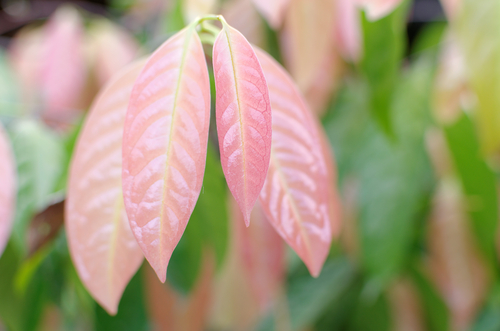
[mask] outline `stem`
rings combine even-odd
[[[207,21],[220,21],[223,25],[225,22],[224,18],[220,15],[205,15],[207,16],[200,17],[194,20],[191,24],[195,29],[200,24],[200,29],[198,33],[203,44],[213,45],[217,36],[220,32],[220,29],[213,25]]]

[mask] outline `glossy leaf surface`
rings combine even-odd
[[[193,27],[190,26],[167,40],[150,58],[137,80],[133,89],[125,122],[123,140],[123,186],[125,206],[132,230],[143,252],[162,282],[166,280],[166,269],[173,250],[181,238],[199,195],[204,175],[210,112],[210,88],[207,68],[201,43]]]
[[[332,202],[329,198],[329,187],[334,176],[328,172],[333,170],[327,168],[327,162],[322,145],[320,127],[316,122],[314,116],[307,107],[293,82],[286,72],[268,55],[258,49],[257,54],[264,70],[268,84],[273,114],[273,141],[271,155],[271,162],[265,184],[260,196],[263,208],[269,220],[276,230],[297,253],[308,267],[310,272],[314,276],[318,276],[329,251],[332,238],[332,229],[329,210]]]
[[[124,289],[143,261],[143,255],[131,231],[124,207],[121,185],[122,157],[122,140],[123,126],[130,95],[136,79],[145,62],[141,61],[128,67],[114,77],[112,81],[101,91],[94,104],[79,137],[70,168],[66,213],[66,229],[71,255],[80,278],[94,298],[111,314],[116,314],[119,302]]]
[[[0,126],[0,183],[2,183],[0,186],[0,256],[1,256],[10,236],[16,205],[16,180],[15,163],[8,138],[1,125]]]
[[[217,127],[222,166],[229,188],[236,200],[243,214],[246,225],[250,223],[250,213],[258,197],[264,183],[269,165],[272,132],[271,123],[271,108],[266,80],[258,59],[252,47],[244,37],[235,29],[224,23],[223,27],[214,44],[213,53],[214,74],[216,87],[216,111]]]
[[[266,19],[270,26],[274,29],[279,29],[281,25],[286,12],[287,7],[290,0],[253,0],[253,3]]]

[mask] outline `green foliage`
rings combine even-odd
[[[385,17],[375,21],[369,21],[363,14],[362,22],[364,41],[363,45],[364,49],[364,56],[361,62],[361,68],[369,84],[369,105],[372,112],[378,123],[385,132],[390,135],[394,134],[390,113],[393,93],[398,79],[400,63],[405,49],[405,33],[404,29],[408,1],[406,1],[393,12]]]
[[[488,259],[492,266],[496,266],[497,262],[495,248],[497,223],[499,218],[498,203],[498,195],[495,180],[495,175],[481,156],[480,147],[472,121],[467,115],[464,114],[454,123],[444,128],[446,137],[454,163],[462,183],[467,198],[466,203],[466,209],[471,217],[472,227],[476,235],[478,245]]]

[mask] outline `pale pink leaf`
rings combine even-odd
[[[124,127],[123,162],[123,185],[125,206],[132,230],[147,259],[163,283],[166,278],[166,269],[173,250],[181,238],[199,195],[204,175],[210,114],[210,85],[205,57],[201,42],[193,26],[189,26],[169,39],[153,53],[137,80],[132,93]]]
[[[132,36],[124,29],[108,20],[100,19],[93,22],[88,32],[87,41],[92,63],[94,67],[94,71],[100,86],[104,85],[113,75],[126,65],[130,63],[138,54],[139,50],[139,46]]]
[[[263,186],[269,166],[272,130],[271,123],[271,108],[266,81],[257,57],[252,47],[241,33],[225,23],[214,44],[213,53],[213,61],[216,90],[216,117],[222,167],[230,190],[235,198],[242,212],[246,225],[250,223],[250,213],[256,201]]]
[[[365,10],[368,19],[374,21],[378,20],[386,16],[392,12],[403,0],[352,0],[357,2],[359,7]]]
[[[322,129],[311,112],[307,107],[300,94],[290,77],[278,63],[262,51],[256,50],[268,83],[273,117],[273,136],[270,166],[265,184],[260,196],[260,201],[268,219],[280,235],[296,252],[306,265],[313,276],[318,276],[329,251],[332,238],[332,225],[339,221],[330,220],[334,214],[335,202],[331,188],[334,175],[330,172],[334,170],[326,150],[326,142],[322,136]]]
[[[335,16],[335,4],[334,0],[291,0],[284,23],[283,29],[281,35],[281,39],[285,63],[295,81],[303,92],[307,90],[314,82],[318,71],[322,69],[325,59],[332,46],[335,42],[334,29],[335,20],[331,18]]]
[[[1,125],[0,126],[0,207],[0,256],[1,256],[9,239],[12,227],[16,205],[16,169],[14,158],[8,138]]]
[[[243,225],[241,214],[234,205],[232,209],[233,213],[233,226],[235,227],[237,248],[239,257],[243,262],[243,266],[245,278],[250,282],[252,292],[260,306],[261,312],[269,308],[277,297],[281,286],[284,282],[285,278],[285,252],[282,238],[277,233],[268,221],[259,202],[257,202],[251,214],[251,224],[248,228]],[[233,205],[237,204],[233,201]]]
[[[66,205],[66,229],[71,256],[79,276],[93,297],[111,314],[115,314],[124,289],[143,261],[143,255],[131,231],[125,211],[121,186],[122,152],[122,132],[129,98],[135,81],[145,62],[144,59],[129,66],[115,76],[96,98],[78,140],[71,164]]]
[[[352,0],[336,0],[336,10],[335,31],[336,43],[340,53],[347,61],[358,62],[361,57],[363,40],[362,38],[360,14],[355,2]]]
[[[253,0],[253,2],[257,8],[266,19],[269,24],[273,29],[277,29],[281,26],[288,4],[291,0]]]
[[[46,119],[66,122],[71,120],[81,112],[78,106],[85,81],[86,73],[85,59],[83,51],[83,39],[84,33],[82,20],[77,10],[72,7],[67,6],[63,6],[55,12],[48,22],[44,29],[43,53],[40,60],[41,70],[40,87],[45,108],[44,115]]]

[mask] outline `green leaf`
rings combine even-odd
[[[42,124],[31,120],[20,120],[11,128],[10,132],[12,143],[17,165],[18,177],[18,189],[16,213],[13,234],[15,241],[24,252],[25,248],[24,242],[26,228],[28,223],[36,212],[41,210],[50,204],[52,198],[50,195],[56,192],[56,187],[64,171],[65,162],[65,150],[61,139]]]
[[[367,114],[367,105],[369,97],[361,84],[353,84],[341,93],[333,113],[325,121],[325,127],[336,153],[342,185],[346,178],[355,177],[359,182],[359,233],[363,265],[371,276],[376,278],[373,282],[378,291],[382,290],[387,281],[392,277],[404,266],[410,253],[417,229],[417,222],[432,190],[432,170],[424,145],[424,131],[430,121],[429,108],[430,89],[433,76],[433,65],[429,58],[423,57],[401,79],[396,90],[392,113],[394,117],[394,130],[396,141],[389,140]]]
[[[351,321],[351,325],[347,330],[354,331],[387,331],[391,330],[392,322],[390,312],[390,308],[387,299],[384,295],[380,295],[375,301],[360,300]]]
[[[364,13],[362,19],[362,24],[364,40],[364,56],[361,62],[361,69],[370,85],[370,104],[371,110],[378,123],[387,134],[392,135],[393,133],[392,121],[390,117],[390,109],[394,90],[397,82],[400,65],[405,48],[406,39],[405,30],[408,1],[404,1],[395,11],[385,17],[376,21],[369,21]]]
[[[228,235],[227,188],[221,167],[213,148],[209,143],[208,148],[205,172],[203,186],[195,208],[187,225],[185,232],[174,251],[170,260],[167,275],[169,282],[177,289],[183,293],[189,293],[196,281],[201,268],[202,257],[203,253],[208,247],[213,250],[217,262],[217,266],[220,267],[223,261],[227,247]]]
[[[467,199],[467,211],[470,216],[472,228],[475,232],[477,245],[480,247],[492,266],[496,266],[497,262],[496,255],[495,244],[497,236],[496,231],[499,217],[498,206],[498,198],[495,175],[486,163],[481,154],[479,143],[474,126],[470,118],[465,114],[464,114],[454,123],[449,125],[444,128],[445,134],[454,164],[462,183]]]
[[[327,261],[324,266],[321,273],[318,278],[313,278],[308,275],[291,279],[288,286],[287,295],[290,319],[292,330],[302,330],[307,327],[313,325],[316,320],[321,316],[332,302],[338,300],[345,292],[354,278],[355,272],[354,268],[349,261],[343,258],[338,258],[340,259]],[[261,323],[258,329],[260,331],[275,330],[272,316],[268,316]]]
[[[142,269],[140,269],[128,284],[124,292],[118,308],[118,312],[115,316],[111,316],[102,308],[96,304],[95,319],[95,330],[98,331],[116,330],[127,331],[145,331],[149,330],[146,311],[145,309],[144,294],[142,276]]]

